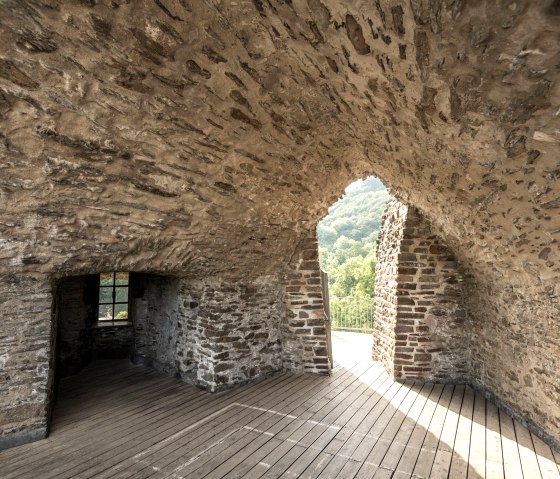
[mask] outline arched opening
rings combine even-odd
[[[345,190],[345,194],[329,210],[329,214],[318,224],[317,231],[328,339],[332,362],[350,366],[358,361],[379,360],[391,376],[397,379],[417,378],[442,381],[465,380],[467,359],[464,345],[468,342],[463,281],[464,275],[454,255],[431,224],[417,208],[404,204],[389,192],[375,176],[351,183]]]
[[[345,190],[344,195],[329,208],[328,213],[318,224],[317,231],[319,250],[319,259],[323,277],[323,293],[325,297],[325,311],[330,322],[333,359],[338,362],[350,363],[354,361],[371,360],[372,354],[373,336],[375,272],[376,266],[376,246],[388,197],[388,190],[378,178],[371,176],[353,182]]]

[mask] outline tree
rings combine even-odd
[[[331,297],[337,296],[372,297],[373,293],[375,276],[375,247],[388,195],[387,190],[377,178],[370,177],[365,180],[356,182],[348,187],[344,196],[329,209],[329,213],[319,224],[317,229],[319,245],[319,251],[321,267],[328,272]]]

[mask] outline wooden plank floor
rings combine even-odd
[[[95,362],[77,376],[66,379],[61,384],[50,437],[45,440],[0,452],[0,478],[112,478],[326,478],[491,478],[560,479],[560,455],[516,421],[468,387],[407,382],[403,384],[393,382],[379,364],[368,359],[368,339],[348,333],[333,333],[336,365],[332,377],[280,374],[253,384],[216,394],[209,394],[149,369],[123,361]],[[356,356],[357,343],[365,343],[362,356]]]

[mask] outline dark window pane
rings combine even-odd
[[[124,285],[124,286],[128,285],[129,279],[129,273],[125,272],[118,272],[114,274],[116,275],[115,279],[116,285]]]
[[[115,302],[119,303],[122,302],[128,302],[128,287],[117,287],[115,290]]]
[[[112,303],[113,301],[112,295],[113,289],[112,287],[107,288],[105,287],[101,287],[99,291],[99,303]]]
[[[118,304],[116,305],[115,306],[115,320],[127,320],[128,318],[128,305],[126,304]]]
[[[112,314],[113,306],[114,305],[111,304],[107,305],[99,305],[99,320],[102,321],[107,320],[111,320],[113,319]]]
[[[100,276],[100,286],[112,286],[113,284],[113,273],[101,273]]]

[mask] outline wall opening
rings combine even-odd
[[[133,324],[128,315],[129,288],[128,273],[114,272],[62,278],[58,283],[55,297],[57,317],[56,368],[57,378],[76,374],[94,359],[132,359],[134,343],[134,335]],[[114,287],[115,277],[118,286]],[[123,280],[127,285],[122,286]]]
[[[372,338],[374,315],[374,301],[376,254],[376,243],[380,230],[387,200],[389,195],[386,188],[378,178],[372,176],[352,182],[345,190],[344,196],[331,206],[326,217],[321,220],[317,227],[319,254],[321,269],[328,274],[329,315],[332,333],[335,337],[334,345],[345,345],[344,350],[335,346],[333,353],[335,361],[342,360],[339,356],[351,353],[363,359],[372,359]]]
[[[373,176],[353,183],[346,188],[344,196],[329,209],[329,214],[319,223],[317,230],[321,270],[328,272],[328,314],[332,331],[333,360],[341,364],[353,362],[350,356],[364,360],[372,358],[381,362],[391,376],[398,379],[417,378],[432,380],[462,380],[466,374],[465,313],[461,270],[453,254],[420,211],[414,207],[403,204],[386,190],[381,181]]]
[[[61,278],[56,284],[53,309],[56,322],[56,339],[53,383],[51,409],[56,399],[59,381],[65,377],[77,374],[95,360],[125,360],[146,365],[171,374],[177,374],[176,358],[178,329],[178,279],[153,274],[117,271]]]

